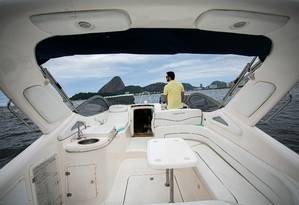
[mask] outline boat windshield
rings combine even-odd
[[[229,98],[247,81],[240,74],[247,74],[250,72],[244,72],[244,68],[248,63],[253,62],[256,58],[238,55],[195,54],[155,55],[127,54],[98,54],[96,55],[81,55],[69,56],[52,59],[41,65],[45,77],[53,77],[52,84],[56,86],[59,92],[63,97],[65,102],[72,106],[77,107],[72,109],[84,115],[90,115],[107,110],[111,105],[118,104],[127,104],[166,103],[163,94],[163,89],[167,82],[165,77],[168,71],[173,71],[175,74],[175,80],[182,83],[184,90],[184,107],[199,108],[205,111],[213,111],[229,101]],[[67,96],[70,96],[70,100],[65,100]],[[233,86],[234,90],[230,90]],[[91,112],[94,108],[95,112]],[[229,96],[226,96],[229,91]]]

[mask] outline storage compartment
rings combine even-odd
[[[63,198],[61,188],[61,179],[59,173],[58,174],[57,158],[56,154],[48,157],[44,159],[33,166],[30,170],[31,179],[34,198],[34,204],[38,205],[51,204],[62,204]],[[23,190],[19,190],[21,193],[16,193],[18,197],[23,195],[22,194]],[[13,203],[14,199],[7,204],[11,204],[16,205],[20,203]],[[24,200],[22,204],[26,205],[27,204]],[[19,184],[21,188],[22,184]]]
[[[66,177],[67,175],[67,194],[68,200],[73,201],[83,201],[93,199],[97,197],[97,193],[96,174],[96,166],[91,164],[92,165],[85,165],[71,166],[67,168]]]
[[[133,130],[133,136],[136,137],[142,137],[153,136],[152,127],[151,127],[153,115],[153,109],[150,105],[150,107],[142,107],[134,108],[133,111],[133,126],[132,124]]]

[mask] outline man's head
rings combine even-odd
[[[166,77],[167,82],[168,82],[175,79],[175,73],[173,71],[169,71],[165,74],[167,74]]]

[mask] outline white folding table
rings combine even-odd
[[[195,154],[188,144],[181,138],[159,138],[157,139],[152,139],[148,141],[147,146],[147,158],[149,166],[154,169],[161,169],[166,170],[166,185],[170,185],[170,203],[174,203],[174,182],[173,169],[180,168],[185,168],[192,167],[196,166],[197,158]]]

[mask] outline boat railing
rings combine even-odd
[[[60,84],[59,84],[49,71],[47,68],[40,66],[42,74],[43,74],[44,78],[48,79],[50,83],[62,98],[64,103],[66,103],[72,110],[72,111],[76,112],[76,108],[71,100],[70,100]]]
[[[262,61],[258,60],[257,56],[256,58],[255,56],[250,62],[246,64],[246,65],[242,71],[236,79],[233,85],[229,90],[225,96],[223,98],[220,108],[224,106],[227,102],[230,97],[234,96],[236,89],[239,87],[240,83],[249,78],[252,79],[254,79],[254,72],[262,65]]]
[[[273,119],[281,113],[293,100],[293,96],[291,92],[288,92],[287,97],[286,95],[286,100],[275,110],[267,116],[266,115],[265,119],[261,120],[263,124],[264,123],[270,123],[272,119]]]
[[[16,109],[20,110],[17,106],[13,104],[12,100],[9,99],[8,103],[7,104],[7,109],[19,120],[29,129],[33,131],[36,131],[36,129],[34,128],[26,122],[20,114],[15,111],[13,107],[18,108]]]

